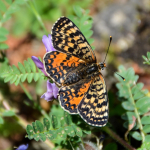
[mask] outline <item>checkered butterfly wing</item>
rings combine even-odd
[[[91,47],[84,36],[75,24],[69,19],[65,17],[60,17],[54,25],[51,32],[52,36],[52,42],[55,49],[61,52],[65,53],[70,54],[83,60],[86,62],[96,62],[96,58]]]

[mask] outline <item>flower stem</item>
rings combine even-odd
[[[131,146],[125,141],[121,138],[114,132],[109,128],[106,126],[101,129],[104,131],[108,134],[114,139],[116,140],[123,146],[129,150],[137,150]]]
[[[145,140],[145,136],[143,131],[143,127],[141,121],[140,116],[136,107],[134,99],[132,95],[131,90],[128,84],[128,88],[130,96],[132,103],[134,106],[134,111],[136,115],[137,119],[137,123],[139,124],[139,127],[142,138],[142,144]]]
[[[45,33],[45,34],[49,34],[48,33],[41,18],[39,14],[35,8],[32,2],[33,1],[28,1],[31,8],[34,14],[39,22]]]

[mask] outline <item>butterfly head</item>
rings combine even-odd
[[[106,65],[104,62],[102,62],[100,64],[99,62],[99,67],[101,70],[105,70],[103,69],[107,66]]]

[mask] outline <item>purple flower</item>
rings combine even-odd
[[[49,33],[48,37],[45,35],[43,36],[42,41],[44,44],[46,48],[46,52],[53,51],[57,51],[53,48],[52,44],[51,35]]]
[[[50,101],[54,99],[55,97],[57,100],[58,94],[58,87],[54,84],[56,83],[50,83],[48,79],[47,84],[47,92],[42,95],[41,98],[43,98],[48,101]],[[53,51],[57,51],[53,48],[51,39],[51,35],[49,33],[48,37],[45,35],[43,36],[42,41],[44,44],[46,48],[46,52]],[[46,75],[44,76],[48,76],[46,72],[45,73],[45,69],[43,64],[37,57],[33,56],[31,57],[34,62],[39,69]]]
[[[41,98],[43,98],[48,101],[52,101],[55,97],[56,100],[58,96],[58,90],[59,90],[57,86],[56,87],[55,83],[50,83],[48,80],[47,83],[47,92],[42,95]]]
[[[28,144],[24,145],[25,144],[21,145],[15,150],[27,150],[28,146]]]
[[[48,76],[46,72],[45,71],[43,63],[35,56],[33,56],[31,57],[34,62],[39,69],[46,75],[44,76]]]
[[[42,41],[44,44],[46,48],[46,52],[52,51],[56,51],[55,50],[52,45],[51,36],[49,33],[48,37],[45,35],[43,36]],[[34,62],[39,69],[47,76],[47,72],[46,74],[43,63],[35,56],[33,56],[31,57]]]

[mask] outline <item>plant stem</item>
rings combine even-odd
[[[141,121],[140,116],[136,107],[134,99],[131,92],[130,86],[128,84],[128,88],[130,96],[130,97],[134,106],[134,111],[136,115],[137,119],[137,123],[139,124],[139,127],[142,138],[142,144],[145,140],[145,136],[143,131],[143,127]]]
[[[26,89],[22,83],[20,81],[20,85],[21,87],[24,91],[27,96],[30,100],[33,100],[32,96],[30,94]]]
[[[129,150],[137,150],[131,146],[125,141],[121,138],[114,132],[109,128],[106,126],[101,129],[104,131],[108,134],[114,139],[116,140],[123,146]]]
[[[45,33],[45,34],[49,34],[48,33],[41,18],[34,6],[32,2],[33,1],[28,1],[31,8],[33,12],[40,24],[43,29],[44,29]]]

